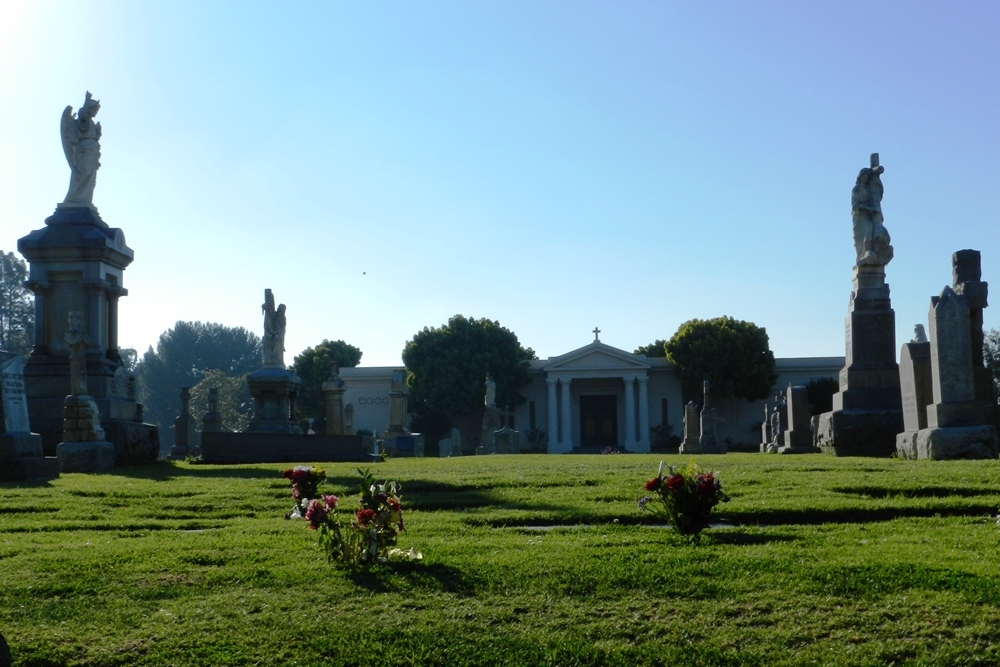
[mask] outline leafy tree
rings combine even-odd
[[[474,415],[483,409],[485,376],[491,374],[496,384],[496,401],[499,406],[520,404],[524,400],[519,390],[530,382],[527,362],[537,358],[533,350],[522,346],[513,332],[494,321],[456,315],[440,328],[424,328],[405,344],[402,357],[408,372],[409,398],[410,408],[419,415],[438,414],[451,420],[456,417]]]
[[[24,285],[28,275],[27,264],[12,252],[0,252],[0,349],[27,357],[32,347],[34,332],[34,310],[33,295]]]
[[[667,341],[660,339],[658,339],[648,345],[637,348],[634,352],[634,354],[649,357],[665,357],[666,355],[664,347]]]
[[[1000,397],[1000,330],[995,329],[991,329],[984,334],[983,355],[984,364],[991,374],[993,382],[995,395]]]
[[[708,379],[712,396],[742,398],[753,401],[768,397],[777,378],[773,353],[769,349],[769,340],[765,329],[752,323],[725,316],[708,320],[691,320],[682,324],[674,335],[665,345],[666,357],[678,367],[685,401],[700,395],[702,381]]]
[[[178,321],[173,328],[160,335],[155,352],[151,346],[139,362],[136,372],[140,397],[146,408],[146,420],[161,426],[161,446],[169,446],[171,438],[169,429],[180,410],[179,394],[183,387],[195,387],[210,370],[218,370],[231,377],[239,378],[261,367],[261,341],[257,335],[241,327],[229,327],[216,323],[188,322]]]
[[[297,407],[300,416],[317,419],[325,417],[325,405],[322,389],[322,384],[330,378],[334,363],[340,368],[354,367],[358,365],[363,354],[360,349],[341,340],[334,341],[324,340],[313,348],[308,348],[294,358],[292,368],[303,382],[298,394]]]
[[[218,388],[218,402],[217,407],[221,417],[223,430],[229,432],[243,432],[248,425],[253,414],[253,399],[244,376],[233,377],[218,369],[205,371],[203,379],[191,388],[190,413],[199,425],[203,416],[208,410],[209,388]]]

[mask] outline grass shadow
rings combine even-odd
[[[808,525],[873,523],[890,521],[901,518],[974,517],[992,516],[996,513],[997,503],[985,503],[958,507],[948,507],[856,508],[832,510],[783,510],[779,509],[738,512],[728,511],[720,515],[737,526],[768,525]]]
[[[835,487],[830,490],[838,493],[861,496],[874,499],[899,498],[933,498],[995,496],[1000,495],[1000,490],[987,488],[951,487],[932,486],[922,487],[900,488],[869,486],[859,486],[857,487]]]
[[[469,597],[475,595],[475,588],[469,578],[456,568],[441,563],[427,564],[416,562],[400,562],[387,565],[371,570],[352,570],[348,578],[357,586],[375,593],[398,592],[402,587],[393,583],[393,575],[402,576],[407,582],[407,588],[415,587],[423,590],[444,592],[463,597]]]

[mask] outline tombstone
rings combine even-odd
[[[0,481],[16,481],[56,479],[59,475],[58,459],[44,456],[41,436],[35,432],[31,434],[21,358],[14,354],[0,353],[0,429]]]
[[[45,225],[18,240],[18,249],[30,265],[26,285],[35,295],[35,332],[32,352],[23,370],[31,429],[42,436],[44,451],[51,455],[63,437],[64,401],[70,381],[69,349],[65,337],[69,312],[79,313],[85,342],[81,351],[86,365],[87,388],[77,394],[88,396],[98,408],[107,439],[114,444],[118,464],[155,461],[159,454],[159,437],[155,426],[142,422],[142,408],[128,388],[134,378],[122,382],[123,366],[118,343],[118,302],[129,293],[123,286],[123,274],[135,256],[126,244],[122,230],[105,224],[92,200],[99,161],[100,124],[92,120],[100,104],[89,95],[74,119],[70,106],[64,112],[61,127],[64,151],[70,168],[70,187],[65,199],[45,221]]]
[[[197,432],[194,419],[191,415],[189,410],[191,397],[189,388],[185,387],[180,391],[181,409],[179,415],[174,423],[175,437],[175,444],[171,447],[169,455],[171,459],[183,459],[191,455],[197,447]]]
[[[494,433],[495,452],[499,454],[515,454],[520,452],[519,432],[508,426],[505,426]]]
[[[725,442],[720,443],[717,436],[717,423],[724,421],[715,408],[710,406],[709,380],[704,380],[703,385],[703,404],[700,416],[700,433],[698,453],[726,453],[727,449]]]
[[[926,407],[926,427],[914,432],[908,429],[897,438],[897,451],[903,459],[983,459],[998,458],[997,428],[987,422],[986,405],[977,397],[976,358],[971,341],[976,339],[969,300],[980,306],[985,304],[986,284],[980,281],[976,290],[969,290],[971,300],[947,285],[938,297],[932,297],[929,316],[930,334],[929,351],[933,401]],[[969,277],[956,269],[953,275],[957,285],[960,278]],[[960,263],[960,253],[953,255],[953,266]],[[976,251],[962,251],[965,258]],[[975,253],[976,265],[978,270],[978,253]]]
[[[330,377],[322,386],[325,406],[326,428],[325,432],[329,435],[344,435],[344,412],[343,397],[345,390],[345,384],[339,373],[339,367],[335,362]]]
[[[218,394],[219,390],[216,386],[208,389],[208,409],[202,416],[202,432],[206,433],[222,432],[222,418],[218,408]]]
[[[806,386],[789,386],[786,391],[787,418],[788,428],[783,435],[783,445],[778,448],[778,454],[821,453],[820,449],[814,446],[811,425],[811,407],[808,399]]]
[[[64,400],[62,441],[56,446],[56,454],[61,472],[101,473],[110,471],[115,465],[115,445],[105,439],[105,432],[102,427],[99,408],[93,398],[85,393],[88,386],[86,361],[84,353],[87,337],[82,330],[82,313],[71,312],[68,317],[68,326],[64,336],[69,350],[69,375],[70,393]]]
[[[787,398],[779,394],[774,397],[775,403],[771,414],[769,417],[769,423],[771,434],[771,439],[764,451],[768,453],[777,453],[779,449],[784,443],[784,434],[788,427],[787,402]]]
[[[284,367],[283,359],[286,316],[284,303],[275,308],[273,291],[265,288],[265,299],[262,308],[264,315],[264,335],[262,339],[262,368],[247,376],[248,387],[254,399],[254,413],[246,431],[252,433],[302,434],[302,429],[296,418],[295,402],[302,380]]]
[[[700,427],[701,421],[697,404],[693,401],[689,401],[685,407],[684,418],[684,437],[679,449],[679,453],[698,453],[700,450]]]
[[[767,400],[766,399],[763,408],[764,418],[761,424],[761,437],[760,452],[765,453],[771,443],[772,436],[771,432],[770,413]]]
[[[354,407],[352,403],[347,403],[344,408],[344,435],[355,435],[354,420]]]
[[[442,439],[439,443],[439,457],[443,458],[461,455],[461,431],[457,428],[450,428],[448,437]]]
[[[891,305],[889,285],[885,281],[885,267],[894,256],[889,236],[884,226],[881,205],[883,190],[881,179],[884,168],[879,165],[878,154],[872,154],[869,167],[862,169],[852,192],[852,217],[856,255],[846,327],[846,346],[845,365],[839,376],[839,391],[833,396],[833,410],[819,416],[814,442],[825,452],[841,456],[891,456],[895,450],[895,437],[903,429],[898,367],[896,361],[895,334],[895,315]]]
[[[927,427],[927,407],[933,400],[933,390],[930,343],[924,334],[924,340],[919,342],[919,336],[901,347],[899,367],[904,427],[904,433],[897,435],[897,448],[899,442],[899,438],[916,432]]]

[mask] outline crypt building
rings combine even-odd
[[[595,341],[550,359],[530,361],[531,382],[520,390],[525,402],[517,406],[499,406],[505,424],[520,432],[520,451],[553,453],[594,452],[607,449],[649,453],[654,448],[667,447],[671,436],[682,437],[684,408],[677,368],[665,358],[637,355],[601,342],[595,332]],[[381,434],[388,426],[392,374],[402,369],[395,367],[341,368],[340,375],[345,382],[344,402],[353,405],[354,427]],[[760,428],[768,402],[709,398],[723,420],[718,426],[718,437],[734,448],[755,449],[760,441]],[[844,364],[844,357],[776,358],[777,381],[771,395],[782,393],[788,385],[804,385],[815,379],[836,378]],[[472,416],[463,427],[462,446],[467,452],[473,449],[479,436],[477,416]]]

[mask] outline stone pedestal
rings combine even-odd
[[[324,396],[326,424],[326,435],[345,435],[343,396],[345,392],[344,381],[338,377],[329,380],[322,385],[322,391]]]
[[[198,435],[194,419],[189,412],[190,396],[189,388],[184,387],[180,393],[181,405],[181,411],[174,423],[175,443],[171,448],[169,453],[170,459],[183,459],[193,454],[198,448],[197,437]]]
[[[822,451],[840,456],[891,456],[895,450],[895,436],[903,430],[903,423],[898,366],[895,357],[895,315],[890,303],[889,287],[885,282],[884,266],[878,265],[854,266],[853,291],[846,323],[846,360],[839,377],[840,391],[833,396],[833,412],[821,414],[814,442]]]
[[[56,454],[61,472],[66,473],[77,472],[94,473],[109,472],[116,464],[116,453],[114,444],[105,439],[105,432],[101,426],[99,409],[92,397],[84,395],[71,395],[64,398],[64,414],[63,441],[57,445]]]
[[[220,432],[223,430],[222,425],[222,418],[221,414],[218,410],[218,387],[209,387],[208,404],[208,410],[202,416],[202,432]]]
[[[293,373],[282,368],[272,367],[265,367],[247,376],[247,381],[250,391],[254,398],[254,414],[247,429],[248,432],[258,433],[302,434],[302,430],[295,418],[295,402],[302,380]]]
[[[86,342],[86,391],[98,407],[107,437],[114,445],[118,464],[154,461],[159,453],[159,437],[155,426],[143,423],[141,405],[136,401],[134,377],[125,369],[118,350],[118,301],[129,292],[122,287],[124,269],[133,261],[133,251],[126,245],[122,231],[108,226],[93,207],[60,205],[43,227],[18,240],[18,249],[29,262],[29,279],[26,284],[35,294],[35,335],[34,346],[24,373],[32,431],[41,434],[45,453],[52,455],[62,438],[63,400],[70,385],[69,350],[65,339],[70,311],[82,312]]]

